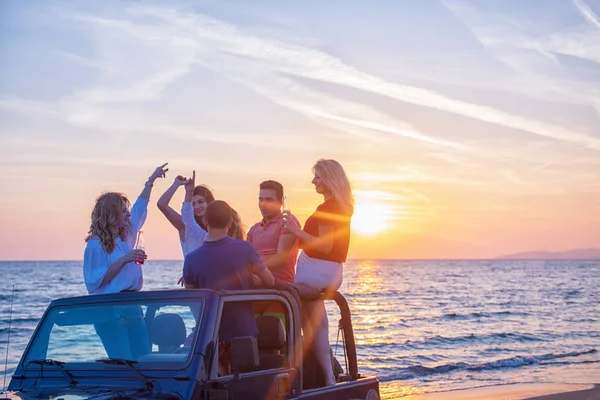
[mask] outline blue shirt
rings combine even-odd
[[[248,242],[227,236],[215,241],[205,241],[202,246],[188,254],[185,258],[183,270],[183,275],[185,282],[199,288],[203,288],[215,290],[244,290],[252,288],[252,282],[251,273],[261,273],[266,267],[253,246]],[[219,333],[219,341],[228,341],[235,337],[246,336],[257,336],[258,332],[254,315],[253,305],[248,302],[229,302],[224,305]]]

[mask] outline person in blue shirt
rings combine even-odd
[[[208,231],[208,236],[203,245],[186,256],[183,269],[183,276],[185,287],[217,290],[243,290],[252,289],[252,274],[256,275],[264,286],[273,286],[274,278],[270,271],[265,265],[252,245],[248,242],[230,237],[227,233],[232,223],[233,209],[224,201],[216,200],[207,205],[205,217]],[[229,352],[231,339],[244,336],[257,336],[258,332],[252,302],[229,302],[224,305],[219,332],[219,369],[221,375],[229,373]]]

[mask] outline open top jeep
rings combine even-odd
[[[303,346],[301,331],[301,303],[293,286],[277,288],[240,291],[182,290],[135,292],[87,296],[55,300],[49,305],[32,336],[9,385],[9,397],[15,399],[53,399],[60,400],[93,398],[230,399],[379,399],[378,380],[374,377],[366,377],[359,374],[350,313],[345,299],[338,291],[329,295],[339,306],[344,368],[335,360],[337,384],[323,388],[324,376],[311,350]],[[256,315],[258,337],[241,337],[230,340],[229,372],[219,374],[219,329],[223,307],[230,302],[258,308],[263,304],[276,305],[278,313]]]

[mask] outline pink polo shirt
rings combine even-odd
[[[251,243],[254,247],[263,261],[272,256],[277,254],[279,239],[284,228],[283,225],[282,214],[280,213],[267,223],[264,219],[252,226],[247,235],[247,241]],[[275,279],[282,282],[293,283],[295,275],[295,265],[298,253],[299,240],[297,238],[286,264],[271,271]],[[300,227],[298,220],[292,215],[294,222]]]

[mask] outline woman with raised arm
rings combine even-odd
[[[351,217],[353,213],[354,201],[349,181],[343,168],[337,161],[321,159],[313,167],[314,177],[312,181],[317,193],[323,195],[324,201],[306,221],[303,229],[292,223],[287,223],[290,219],[289,212],[284,213],[284,227],[299,238],[302,251],[297,261],[294,283],[300,287],[307,286],[319,292],[336,290],[340,288],[342,281],[343,264],[346,260],[349,246]],[[317,295],[315,298],[304,302],[303,319],[303,333],[308,345],[314,349],[314,353],[325,373],[325,381],[327,385],[335,385],[335,380],[330,353],[328,333],[328,321],[324,302]]]
[[[208,234],[205,225],[201,225],[195,218],[194,210],[195,176],[195,170],[194,170],[191,177],[184,182],[184,186],[186,191],[184,202],[182,206],[181,215],[186,234],[186,238],[190,238],[195,242],[203,243]],[[233,219],[232,224],[228,232],[228,236],[245,241],[245,232],[243,228],[243,224],[240,215],[233,209]],[[206,205],[203,210],[206,211]],[[194,250],[195,248],[189,250]]]
[[[166,163],[155,169],[146,182],[142,191],[130,211],[130,202],[124,194],[112,192],[105,193],[98,197],[92,212],[90,228],[86,240],[87,244],[84,253],[83,272],[86,288],[90,294],[102,294],[141,290],[143,285],[143,274],[141,264],[147,257],[143,250],[133,249],[137,235],[145,222],[150,194],[155,180],[160,177],[166,177]],[[141,308],[137,305],[114,307],[112,317],[93,325],[103,344],[108,357],[134,359],[149,352],[151,347]]]
[[[206,235],[198,234],[194,235],[190,235],[183,222],[182,215],[172,208],[169,204],[173,196],[180,186],[187,184],[189,180],[182,176],[177,176],[172,184],[158,200],[157,205],[160,210],[178,232],[183,255],[184,257],[188,254],[202,245]],[[208,204],[215,200],[213,194],[205,185],[191,186],[190,210],[192,218],[202,231],[206,232],[206,227],[204,219],[206,208]]]
[[[154,181],[160,177],[164,177],[168,170],[164,167],[168,164],[164,164],[155,169],[146,182],[142,191],[130,211],[130,202],[124,194],[112,192],[105,193],[98,197],[92,212],[89,232],[85,240],[87,243],[84,254],[83,270],[86,287],[90,294],[112,293],[131,290],[137,291],[141,290],[143,283],[142,270],[141,266],[135,263],[136,259],[146,259],[145,251],[133,249],[137,234],[143,225],[147,215],[147,208]]]

